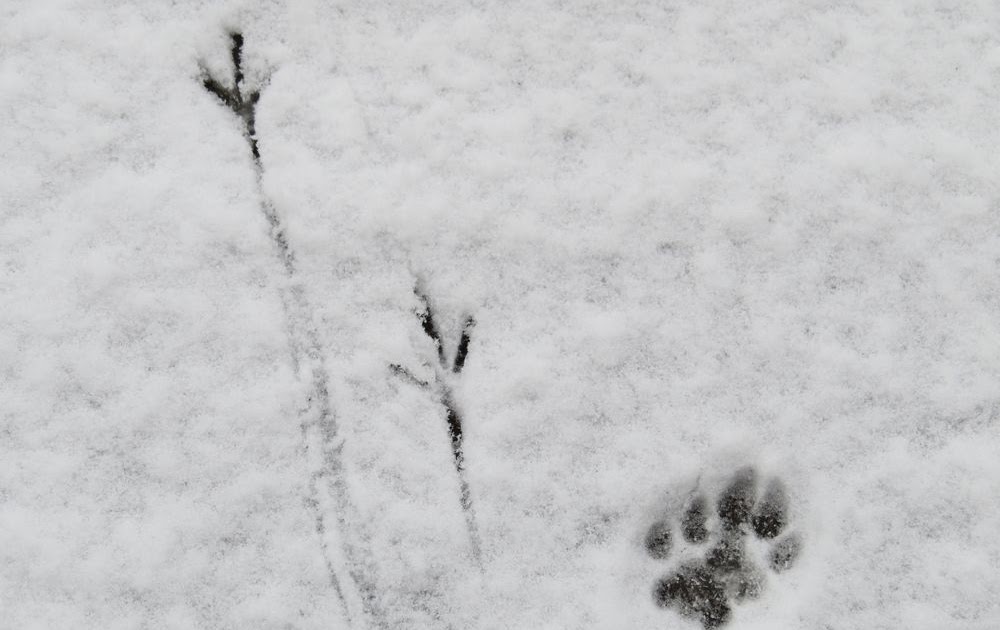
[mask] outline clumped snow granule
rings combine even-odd
[[[725,593],[728,628],[995,628],[999,623],[1000,497],[1000,209],[997,205],[1000,14],[990,3],[884,2],[870,6],[792,1],[755,3],[323,3],[10,3],[0,11],[0,259],[0,609],[11,628],[700,628],[724,619],[653,592],[673,576],[707,576],[693,593]],[[231,77],[230,33],[242,33],[245,86],[261,93],[255,114],[260,180],[239,119],[203,87],[204,76]],[[731,519],[716,498],[748,466],[760,497],[779,479],[788,523],[768,539],[758,507]],[[462,371],[449,374],[421,323],[418,287],[433,309],[445,359],[453,360],[467,317],[475,321]],[[464,506],[442,391],[462,417],[462,460],[471,502]],[[307,422],[316,397],[315,366],[322,366],[336,432]],[[295,260],[294,274],[284,269],[261,204],[273,206]],[[705,543],[684,538],[691,496],[705,495]],[[795,561],[771,563],[784,534],[798,535]],[[693,569],[717,548],[715,535],[728,545],[707,572]],[[316,335],[316,354],[294,343],[303,330]],[[656,523],[661,547],[652,555],[643,543]],[[470,513],[481,548],[471,546]]]

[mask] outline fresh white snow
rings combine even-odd
[[[712,491],[744,463],[785,481],[804,553],[792,570],[768,577],[762,597],[734,607],[731,629],[993,630],[1000,621],[1000,5],[946,0],[703,2],[130,2],[6,0],[0,11],[0,628],[578,629],[701,628],[651,599],[653,584],[673,565],[647,557],[641,542],[650,523],[698,483]],[[441,398],[433,387],[435,352],[416,315],[418,282],[430,301],[449,357],[468,314],[477,320],[465,369],[450,381],[464,420],[465,465],[483,557],[472,555]],[[263,176],[259,178],[238,118],[202,87],[203,72],[231,81],[230,31],[243,32],[245,85],[261,91],[256,122]],[[296,269],[286,274],[261,204],[281,219]],[[318,380],[328,388],[330,423],[316,421]]]

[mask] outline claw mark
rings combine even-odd
[[[260,157],[255,132],[255,124],[256,106],[259,99],[259,91],[253,91],[243,94],[243,75],[242,58],[243,38],[240,33],[231,33],[231,55],[234,72],[233,89],[227,89],[207,73],[203,80],[204,87],[235,113],[243,122],[246,135],[250,144],[251,151],[255,161],[259,163]]]
[[[437,327],[431,312],[427,298],[416,288],[415,292],[422,305],[423,310],[417,313],[419,318],[424,332],[434,343],[437,351],[439,362],[443,365],[446,361],[444,354],[444,350]]]
[[[413,290],[420,304],[417,316],[424,332],[435,345],[438,363],[435,369],[435,380],[433,385],[419,380],[408,371],[397,365],[390,366],[393,372],[402,376],[426,389],[435,390],[444,408],[455,468],[460,487],[460,504],[465,515],[472,553],[475,560],[479,564],[481,556],[481,546],[472,503],[471,492],[466,475],[463,442],[463,419],[455,400],[451,380],[463,370],[469,350],[472,332],[476,321],[470,316],[465,319],[461,336],[455,356],[451,362],[447,360],[436,321],[428,299],[418,286]]]
[[[462,333],[453,364],[452,371],[457,374],[461,372],[464,366],[467,355],[471,337],[471,331],[475,323],[471,316],[466,318],[463,327]]]
[[[235,111],[238,106],[236,101],[233,97],[231,91],[223,87],[214,79],[210,77],[203,78],[204,87],[226,105]]]
[[[365,617],[373,617],[377,624],[380,616],[375,606],[375,586],[365,575],[371,575],[372,567],[345,538],[347,516],[353,511],[344,476],[338,423],[331,405],[323,348],[313,322],[312,309],[301,285],[296,282],[295,258],[278,213],[261,188],[263,168],[256,135],[256,109],[259,99],[259,91],[245,91],[243,68],[243,35],[231,32],[232,88],[228,88],[202,67],[202,85],[241,120],[254,163],[260,208],[269,226],[271,240],[282,263],[290,288],[281,293],[289,332],[291,356],[296,372],[309,380],[310,390],[306,406],[300,413],[300,428],[303,436],[304,450],[312,470],[306,503],[314,513],[315,526],[331,584],[342,604],[351,626],[362,623]],[[324,498],[331,498],[332,505],[324,505]]]
[[[398,376],[407,380],[421,389],[429,389],[432,385],[426,381],[421,380],[412,374],[410,371],[398,364],[391,364],[389,367],[392,372]]]

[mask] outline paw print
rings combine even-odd
[[[675,569],[657,581],[652,596],[657,605],[675,610],[684,617],[700,621],[705,629],[719,628],[730,620],[734,603],[757,598],[762,594],[768,573],[778,574],[791,568],[801,552],[802,540],[796,532],[788,532],[788,496],[784,485],[777,477],[768,481],[759,497],[757,473],[753,468],[745,467],[736,472],[711,507],[704,493],[699,491],[689,498],[676,525],[669,517],[651,524],[643,543],[649,556],[658,560],[668,560],[673,554],[683,558]],[[677,529],[688,553],[674,554]]]

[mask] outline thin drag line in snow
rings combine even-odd
[[[288,283],[282,301],[288,324],[293,363],[297,373],[308,378],[311,386],[307,407],[299,413],[304,447],[312,473],[309,482],[307,503],[315,517],[315,529],[320,541],[328,576],[351,626],[363,625],[366,618],[371,618],[379,628],[385,626],[376,607],[376,588],[364,575],[374,575],[371,563],[361,561],[360,555],[343,536],[346,529],[346,515],[351,508],[342,462],[342,441],[331,404],[328,386],[329,378],[318,333],[311,320],[313,311],[301,285],[296,280],[296,262],[278,212],[262,190],[263,169],[255,129],[256,106],[259,99],[259,91],[244,93],[242,59],[243,37],[238,33],[231,33],[231,56],[233,67],[233,88],[227,88],[203,69],[203,86],[241,119],[254,163],[257,191],[261,210],[268,224],[270,236],[283,266]],[[335,514],[336,529],[328,527],[329,513]],[[330,500],[322,489],[324,483],[328,485]]]

